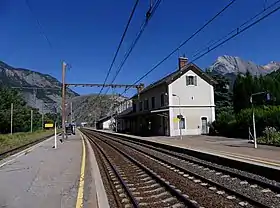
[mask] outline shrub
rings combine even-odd
[[[252,120],[252,113],[253,113],[252,109],[244,109],[235,115],[232,111],[223,111],[218,114],[215,122],[210,125],[210,129],[209,131],[210,135],[218,135],[230,137],[248,138],[248,129],[250,126],[252,130],[253,121]],[[254,109],[255,117],[256,130],[257,136],[262,136],[267,133],[266,127],[274,127],[276,131],[280,131],[280,106],[264,106],[262,107],[258,107]]]
[[[263,132],[263,136],[259,138],[258,137],[258,142],[268,144],[280,144],[280,132],[277,131],[276,128],[272,127],[266,127]]]

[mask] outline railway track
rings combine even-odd
[[[151,207],[152,204],[155,207],[172,207],[176,208],[185,207],[199,207],[196,203],[192,202],[188,197],[179,192],[151,170],[127,154],[105,142],[100,141],[96,137],[92,137],[87,135],[92,146],[96,150],[97,150],[102,158],[103,169],[107,170],[108,172],[107,176],[111,182],[110,186],[113,190],[113,196],[115,200],[114,205],[121,207]]]
[[[240,174],[225,167],[217,166],[206,161],[201,161],[183,154],[174,152],[133,141],[128,141],[123,138],[110,136],[86,130],[85,133],[92,136],[96,137],[118,149],[122,149],[145,164],[149,167],[158,167],[152,169],[160,175],[168,178],[168,183],[173,183],[173,185],[183,193],[189,197],[189,199],[196,202],[198,206],[207,207],[280,207],[280,199],[279,190],[277,184],[269,183],[247,174]],[[182,184],[178,183],[179,180]],[[197,193],[198,190],[200,194]]]

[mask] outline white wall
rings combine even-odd
[[[182,129],[182,135],[196,135],[201,134],[202,129],[201,126],[201,118],[206,117],[208,122],[213,122],[215,119],[214,89],[214,87],[204,80],[194,72],[190,70],[172,83],[168,87],[169,101],[170,111],[169,109],[170,125],[170,136],[175,136],[179,135],[179,126],[178,122],[174,122],[174,118],[175,118],[180,114],[179,109],[179,105],[181,108],[181,113],[185,119],[186,125],[186,129]],[[197,76],[197,86],[186,86],[186,76],[191,76]],[[178,97],[171,96],[175,94],[180,97],[180,106]]]
[[[110,127],[111,121],[112,123],[111,119],[104,121],[103,124],[103,129],[109,129]]]
[[[138,98],[133,101],[136,105],[136,112],[139,112],[139,102],[142,101],[142,108],[144,112],[144,103],[146,99],[148,100],[149,104],[149,110],[153,109],[152,108],[152,97],[155,97],[155,109],[162,107],[161,104],[161,94],[164,94],[164,97],[165,101],[164,106],[167,106],[168,104],[168,96],[166,95],[167,91],[167,88],[165,84],[158,86],[141,94],[140,95],[139,100]]]
[[[200,135],[202,132],[202,123],[201,119],[202,117],[206,117],[207,118],[207,122],[211,122],[215,119],[212,115],[212,111],[211,107],[182,107],[181,109],[181,113],[182,115],[185,119],[185,129],[182,129],[182,134],[185,135]],[[179,123],[176,121],[174,121],[174,117],[175,119],[179,113],[179,108],[177,107],[170,107],[170,136],[178,136],[180,132],[179,131]]]
[[[173,97],[172,94],[176,94],[180,97],[181,105],[182,106],[214,106],[214,91],[213,86],[201,78],[194,72],[190,70],[179,78],[169,85],[169,105],[172,106],[179,105],[179,102],[177,97]],[[186,83],[186,76],[191,76],[189,75],[196,76],[197,76],[197,86],[187,86]]]

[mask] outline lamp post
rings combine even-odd
[[[174,94],[172,94],[173,97],[177,97],[179,102],[179,109],[180,119],[179,124],[180,138],[182,141],[182,122],[181,124],[182,120],[181,107],[180,97],[178,95]]]
[[[257,148],[257,144],[256,131],[255,120],[255,116],[253,102],[253,96],[262,94],[266,94],[267,98],[265,99],[270,100],[270,94],[266,92],[257,92],[259,93],[255,93],[251,94],[250,99],[251,104],[252,108],[252,112],[253,128],[254,144],[254,148]]]

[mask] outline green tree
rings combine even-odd
[[[10,89],[6,87],[0,86],[0,133],[9,133],[10,131],[10,118],[11,114],[10,111],[11,107],[11,103],[13,103],[13,131],[16,132],[21,132],[30,131],[31,121],[31,108],[33,111],[33,129],[35,130],[40,128],[41,126],[41,116],[38,110],[39,109],[33,109],[30,107],[26,105],[26,103],[16,90]]]

